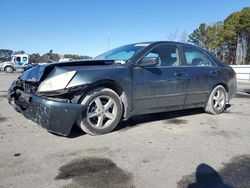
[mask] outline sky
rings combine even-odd
[[[168,40],[171,33],[176,33],[180,36],[185,32],[189,34],[202,23],[206,23],[211,24],[215,22],[224,20],[232,12],[239,11],[243,8],[250,5],[250,0],[174,0],[170,1],[166,0],[0,0],[0,49],[23,50],[28,53],[46,53],[52,49],[54,53],[88,55],[93,57],[111,48],[117,47],[125,44],[146,41]]]

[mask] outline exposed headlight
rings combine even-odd
[[[72,71],[68,72],[52,77],[45,80],[40,84],[38,88],[38,92],[44,92],[60,90],[65,89],[66,87],[69,83],[76,73],[76,71]]]

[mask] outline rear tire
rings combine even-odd
[[[122,104],[120,99],[118,95],[112,90],[108,88],[97,88],[87,93],[87,94],[83,99],[80,104],[86,105],[86,111],[83,116],[79,118],[77,122],[78,126],[85,132],[91,135],[99,135],[108,133],[115,129],[115,128],[118,124],[120,121],[122,114]]]
[[[11,66],[6,66],[4,70],[5,70],[6,73],[13,73],[14,72],[14,68]]]
[[[217,85],[212,91],[210,95],[206,106],[204,110],[208,113],[213,114],[219,114],[223,112],[226,106],[226,92],[225,88],[221,85]]]

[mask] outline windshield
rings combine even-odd
[[[149,43],[139,43],[137,44],[133,44],[122,46],[106,52],[94,58],[94,59],[101,60],[111,60],[122,61],[126,61],[131,58],[134,54],[140,51],[145,48],[145,47],[149,45]]]

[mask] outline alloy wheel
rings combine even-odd
[[[225,92],[223,90],[219,89],[214,93],[213,100],[213,105],[214,109],[218,110],[218,111],[222,109],[222,107],[223,109],[226,101],[226,99]]]
[[[96,128],[101,129],[108,127],[115,119],[117,115],[117,105],[114,100],[110,96],[104,95],[94,98],[90,103],[87,109],[87,120],[90,124],[92,126]]]

